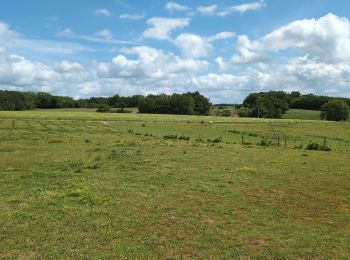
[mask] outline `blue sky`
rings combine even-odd
[[[305,1],[270,0],[202,1],[176,1],[68,0],[55,1],[37,0],[2,0],[0,11],[0,89],[28,91],[45,91],[55,94],[76,97],[145,94],[199,91],[208,96],[214,102],[241,102],[245,95],[253,91],[281,90],[350,97],[350,1],[311,0]]]

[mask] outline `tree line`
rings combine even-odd
[[[33,93],[35,92],[3,91],[0,90],[0,110],[28,110],[38,108],[44,109],[65,108],[104,108],[103,111],[109,111],[109,108],[125,108],[138,107],[140,113],[176,114],[199,114],[204,115],[208,114],[211,105],[208,99],[198,92],[191,93],[166,95],[165,94],[144,96],[140,95],[136,95],[127,97],[116,95],[108,97],[93,97],[86,99],[82,99],[74,100],[73,98],[66,96],[56,96],[43,92]]]
[[[74,100],[73,98],[66,96],[58,96],[52,95],[48,93],[43,92],[33,93],[35,92],[4,91],[0,91],[0,110],[28,110],[38,108],[46,109],[61,108],[97,108],[103,104],[113,107],[123,108],[130,107],[137,107],[139,100],[142,96],[138,95],[127,97],[116,95],[109,97],[92,97],[88,99],[82,99]]]
[[[290,108],[297,109],[318,110],[322,112],[321,117],[323,119],[339,121],[347,119],[348,110],[350,105],[350,98],[340,98],[310,94],[303,95],[299,92],[295,92],[287,93],[283,91],[270,91],[268,92],[251,93],[244,99],[243,106],[246,109],[242,109],[240,113],[241,116],[270,118],[281,118],[284,113]],[[332,112],[326,112],[332,110]]]

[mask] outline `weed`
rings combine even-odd
[[[179,136],[178,139],[181,140],[189,141],[190,139],[190,137],[182,135],[183,136]]]
[[[310,142],[306,147],[305,149],[307,150],[324,151],[331,151],[331,149],[328,145],[324,144],[322,144],[322,145],[315,142]]]
[[[162,137],[165,139],[171,140],[175,140],[179,137],[176,135],[166,135]]]
[[[264,138],[260,141],[259,145],[266,147],[268,147],[272,145],[272,141]]]

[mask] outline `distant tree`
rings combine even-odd
[[[325,104],[321,107],[321,119],[324,119],[332,121],[344,121],[348,119],[349,115],[349,107],[345,101],[343,100],[332,100]]]
[[[275,118],[279,118],[289,109],[288,103],[291,97],[286,93],[282,91],[269,91],[271,92],[250,93],[246,98],[243,103],[244,107],[250,108],[250,117]]]
[[[178,114],[189,115],[194,114],[194,101],[192,96],[190,95],[182,94],[173,94],[170,98],[170,110],[169,112],[173,114]]]
[[[194,104],[194,113],[200,115],[208,115],[211,105],[209,101],[206,97],[202,95],[198,92],[193,92],[195,93],[186,93],[191,96],[192,96]]]
[[[170,114],[200,114],[207,115],[209,112],[210,104],[207,98],[198,93],[199,92],[191,93],[190,92],[185,94],[174,94],[170,96],[165,94],[155,95],[149,95],[145,97],[139,97],[138,105],[138,109],[140,113],[147,113]]]
[[[111,109],[109,105],[105,104],[101,104],[97,109],[96,112],[111,112]]]

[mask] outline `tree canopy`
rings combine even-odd
[[[345,101],[343,100],[332,100],[324,104],[321,108],[321,119],[324,119],[332,121],[344,121],[348,119],[349,115],[349,107]]]
[[[190,92],[183,94],[177,94],[167,95],[163,94],[159,95],[149,95],[140,99],[138,107],[140,113],[146,113],[169,114],[184,114],[190,115],[194,114],[201,115],[208,115],[209,111],[211,105],[208,99],[202,95],[198,92],[191,93]]]
[[[249,109],[240,113],[252,117],[280,118],[289,108],[315,110],[320,110],[328,102],[336,100],[342,100],[346,104],[350,105],[350,99],[346,98],[339,98],[324,96],[318,96],[313,94],[309,94],[303,95],[299,92],[295,92],[287,93],[283,91],[270,91],[266,92],[252,93],[247,96],[243,102],[243,106]]]

